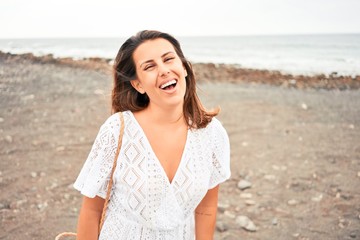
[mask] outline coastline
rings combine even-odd
[[[309,75],[299,75],[285,74],[280,71],[258,69],[242,68],[234,64],[195,63],[192,63],[198,82],[213,82],[250,83],[270,85],[288,88],[307,89],[307,88],[332,90],[336,89],[339,90],[360,89],[360,75],[354,76],[345,76],[339,75],[335,72],[329,75],[321,74],[311,76]],[[99,58],[86,58],[79,60],[75,60],[72,58],[55,58],[52,54],[41,56],[36,56],[32,53],[18,54],[5,53],[0,50],[0,61],[29,61],[41,64],[57,64],[66,66],[70,66],[99,71],[109,74],[112,72],[111,59]]]

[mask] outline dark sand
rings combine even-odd
[[[360,78],[334,76],[311,77],[283,75],[277,72],[238,69],[232,66],[207,64],[195,64],[195,69],[200,79],[199,94],[208,108],[220,106],[222,110],[218,117],[223,123],[229,134],[232,150],[232,178],[221,186],[218,216],[218,227],[226,231],[216,231],[216,239],[360,239],[360,101]],[[99,59],[76,62],[69,59],[55,60],[51,56],[36,58],[30,55],[15,56],[0,53],[0,62],[0,239],[8,240],[53,239],[58,232],[75,230],[81,195],[71,187],[89,151],[101,124],[110,114],[109,93],[112,83],[107,61]],[[241,215],[248,216],[259,229],[255,232],[247,232],[236,223],[236,218]],[[252,187],[242,191],[237,186],[238,182],[245,179],[252,183]]]

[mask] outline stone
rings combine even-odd
[[[4,118],[1,118],[0,116],[0,123],[4,122]]]
[[[351,238],[356,238],[356,236],[357,236],[355,232],[351,232],[350,235]]]
[[[303,104],[302,102],[301,107],[303,110],[307,110],[308,108],[308,107],[304,102]]]
[[[237,185],[237,186],[240,190],[244,190],[250,188],[251,188],[252,185],[251,182],[244,180],[240,180]]]
[[[253,200],[249,200],[251,199],[245,201],[246,206],[247,205],[254,205],[257,203]]]
[[[228,230],[229,228],[227,224],[221,221],[219,222],[217,222],[216,225],[216,230],[219,232],[224,232]]]
[[[314,202],[320,202],[322,200],[323,196],[321,193],[319,196],[312,197],[311,200]]]
[[[265,175],[264,178],[265,179],[270,181],[275,179],[276,177],[273,175]]]
[[[222,213],[223,213],[227,210],[225,209],[228,209],[230,205],[229,204],[219,203],[218,204],[218,211]]]
[[[12,136],[8,135],[5,137],[5,141],[9,143],[12,143],[13,141],[13,140]]]
[[[236,216],[232,213],[230,211],[226,211],[225,210],[224,215],[232,219],[235,219]]]
[[[288,201],[288,205],[293,206],[298,204],[300,202],[296,201],[298,200],[292,199]]]
[[[272,221],[272,225],[278,225],[278,219],[277,218],[273,218]]]
[[[37,177],[37,173],[35,172],[31,172],[30,174],[32,178],[36,178]]]
[[[252,198],[252,194],[250,193],[241,193],[240,196],[240,198],[244,198],[247,199]]]
[[[246,216],[242,215],[236,218],[236,222],[239,226],[248,231],[252,232],[256,232],[258,229],[251,219]]]

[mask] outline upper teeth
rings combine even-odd
[[[160,86],[160,88],[164,89],[165,88],[171,85],[176,83],[176,80],[172,80]]]

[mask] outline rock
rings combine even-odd
[[[248,231],[253,232],[257,231],[258,229],[254,223],[246,216],[241,215],[236,218],[236,223],[241,227]]]
[[[251,182],[244,180],[240,180],[237,185],[237,186],[240,190],[244,190],[251,187],[252,186]]]
[[[221,221],[219,222],[217,222],[216,225],[216,230],[219,232],[224,232],[228,230],[229,228],[227,224]]]
[[[356,233],[355,232],[351,232],[350,235],[351,238],[356,238]]]
[[[60,146],[56,148],[56,151],[60,152],[65,150],[65,146]]]
[[[36,178],[37,177],[37,173],[35,172],[31,172],[30,174],[32,178]]]
[[[360,177],[360,170],[357,174],[358,177]]]
[[[32,95],[28,95],[21,98],[25,101],[29,100],[33,100],[35,97],[35,95],[31,94]]]
[[[226,211],[225,210],[224,215],[232,219],[235,219],[236,216],[232,213],[230,211]]]
[[[313,197],[310,199],[314,202],[320,202],[322,200],[323,196],[321,193],[319,196]]]
[[[272,221],[272,225],[278,225],[278,219],[277,218],[273,218]]]
[[[4,118],[1,118],[0,116],[0,123],[4,122]]]
[[[227,210],[225,209],[228,209],[230,205],[228,204],[218,203],[218,211],[222,213],[223,213]]]
[[[257,203],[253,200],[246,200],[245,203],[247,205],[254,205]]]
[[[12,143],[13,141],[13,140],[12,136],[8,135],[5,137],[5,141],[9,143]]]
[[[308,108],[308,107],[305,103],[301,103],[301,107],[303,110],[307,110]]]
[[[241,193],[240,196],[240,198],[246,198],[247,199],[252,198],[252,194],[250,193]]]
[[[273,175],[265,175],[264,178],[265,179],[270,181],[275,179],[276,177]]]
[[[248,145],[248,142],[242,142],[242,146],[245,147],[249,146]]]
[[[298,204],[300,202],[296,201],[298,200],[292,199],[288,201],[288,205],[293,206]]]

